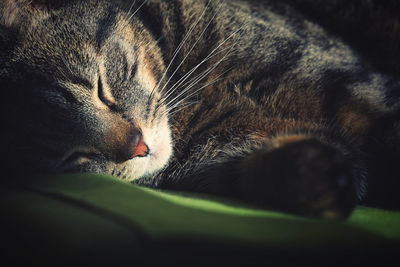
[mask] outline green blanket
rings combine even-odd
[[[400,212],[387,211],[359,206],[347,221],[324,221],[257,209],[223,199],[210,198],[200,195],[181,195],[142,188],[110,177],[90,174],[86,175],[70,175],[51,177],[36,177],[18,184],[1,185],[1,211],[2,217],[1,250],[8,261],[32,265],[75,266],[79,265],[96,266],[143,266],[147,265],[162,266],[187,266],[219,264],[223,266],[280,265],[289,265],[309,263],[332,265],[347,263],[388,263],[396,260],[400,242]]]

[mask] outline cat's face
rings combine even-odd
[[[32,6],[21,6],[21,1],[6,1],[2,8],[3,17],[1,34],[3,38],[0,44],[5,54],[0,73],[6,96],[12,98],[6,106],[12,114],[8,122],[6,137],[11,155],[20,165],[21,172],[61,173],[66,172],[97,172],[110,174],[125,179],[132,180],[160,169],[167,163],[172,151],[171,136],[168,120],[167,110],[160,92],[164,67],[159,49],[151,36],[134,16],[130,18],[126,10],[114,7],[110,2],[94,1],[87,1],[79,5],[71,3],[66,7],[50,10]]]

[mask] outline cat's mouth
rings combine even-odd
[[[151,175],[160,170],[167,164],[172,154],[172,144],[171,133],[167,121],[156,126],[158,127],[144,127],[139,131],[132,131],[129,136],[129,141],[125,146],[121,146],[118,150],[105,150],[100,147],[94,148],[79,146],[72,149],[61,158],[56,166],[55,171],[60,173],[79,172],[95,172],[108,174],[123,179],[131,181],[144,176]]]

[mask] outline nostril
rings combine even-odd
[[[143,137],[142,133],[138,130],[136,130],[131,133],[131,142],[130,155],[130,159],[137,157],[144,157],[148,155],[149,149],[147,145],[143,142]]]

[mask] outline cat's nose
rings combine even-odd
[[[139,130],[134,129],[130,134],[129,155],[129,159],[132,159],[136,157],[144,157],[148,155],[149,151],[149,150],[148,146],[144,143],[143,138],[143,136],[140,130]]]

